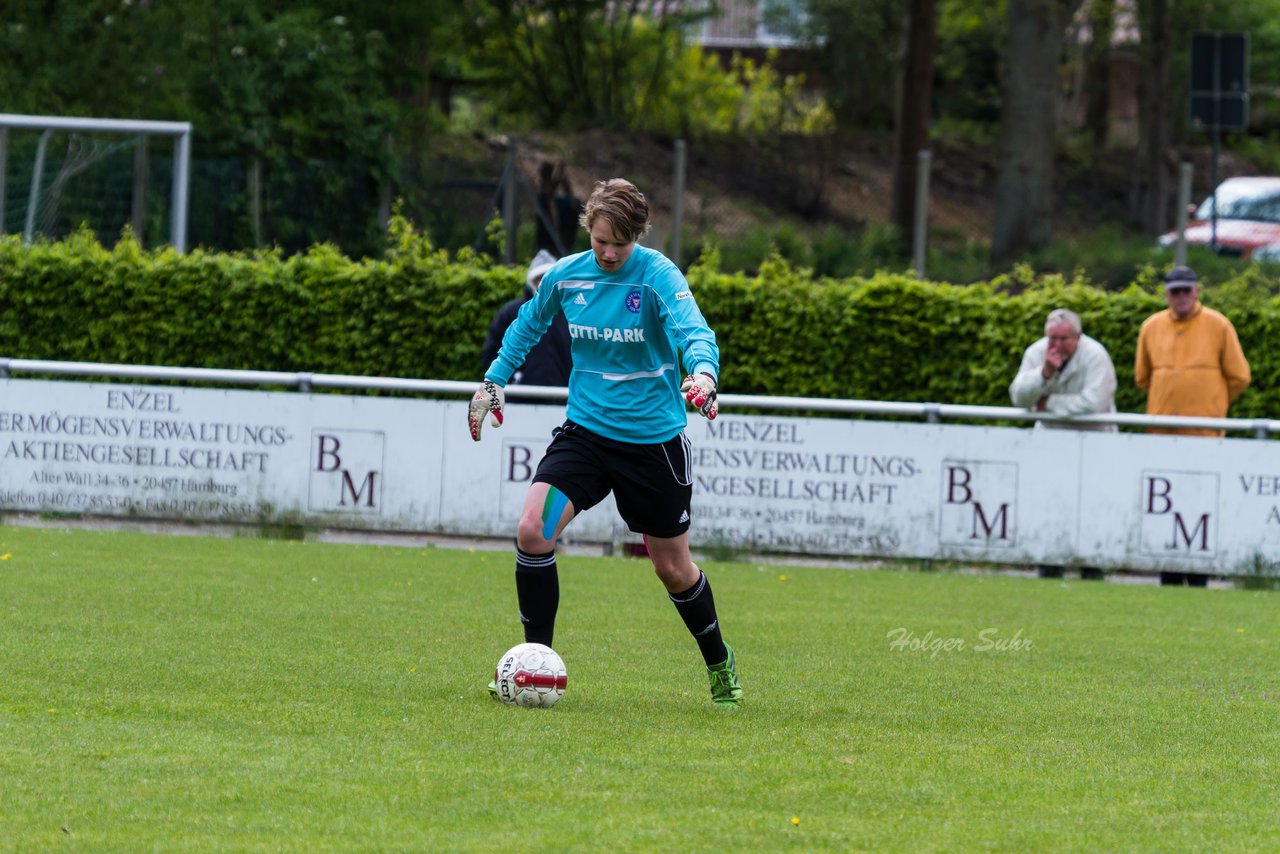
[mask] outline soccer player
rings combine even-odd
[[[551,645],[560,595],[554,543],[573,518],[613,492],[619,513],[632,531],[643,535],[655,572],[697,643],[707,666],[714,703],[736,707],[743,698],[733,651],[723,640],[709,581],[691,558],[688,541],[692,480],[683,398],[709,420],[717,417],[718,346],[679,268],[658,251],[636,244],[650,226],[649,202],[633,184],[620,178],[597,182],[579,220],[590,236],[591,250],[562,258],[545,275],[536,295],[522,306],[470,404],[468,416],[472,439],[478,441],[486,414],[495,427],[503,423],[504,387],[559,312],[570,324],[572,365],[565,423],[557,428],[532,481],[517,528],[516,590],[526,641]],[[679,355],[687,375],[679,382]]]

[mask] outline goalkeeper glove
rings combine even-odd
[[[485,380],[480,385],[469,404],[468,413],[468,420],[471,437],[475,442],[480,440],[481,430],[486,413],[490,414],[493,426],[498,427],[503,423],[503,410],[505,403],[505,395],[503,389],[490,381]]]
[[[682,383],[681,390],[685,395],[685,399],[709,420],[714,420],[718,413],[718,407],[716,387],[716,380],[708,374],[701,373],[694,375],[687,376]]]

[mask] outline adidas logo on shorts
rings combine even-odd
[[[682,513],[677,523],[684,523],[690,521],[690,517],[688,511],[686,510],[681,512]]]

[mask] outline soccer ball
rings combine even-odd
[[[535,643],[522,643],[508,650],[500,659],[495,670],[495,681],[498,698],[507,704],[530,707],[551,707],[559,701],[565,691],[567,676],[565,665],[560,656],[548,646]]]

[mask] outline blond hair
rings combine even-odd
[[[624,179],[614,178],[596,183],[580,217],[579,223],[588,231],[592,229],[597,219],[602,218],[609,222],[617,236],[630,242],[634,241],[647,232],[650,226],[650,212],[647,200],[634,184]]]

